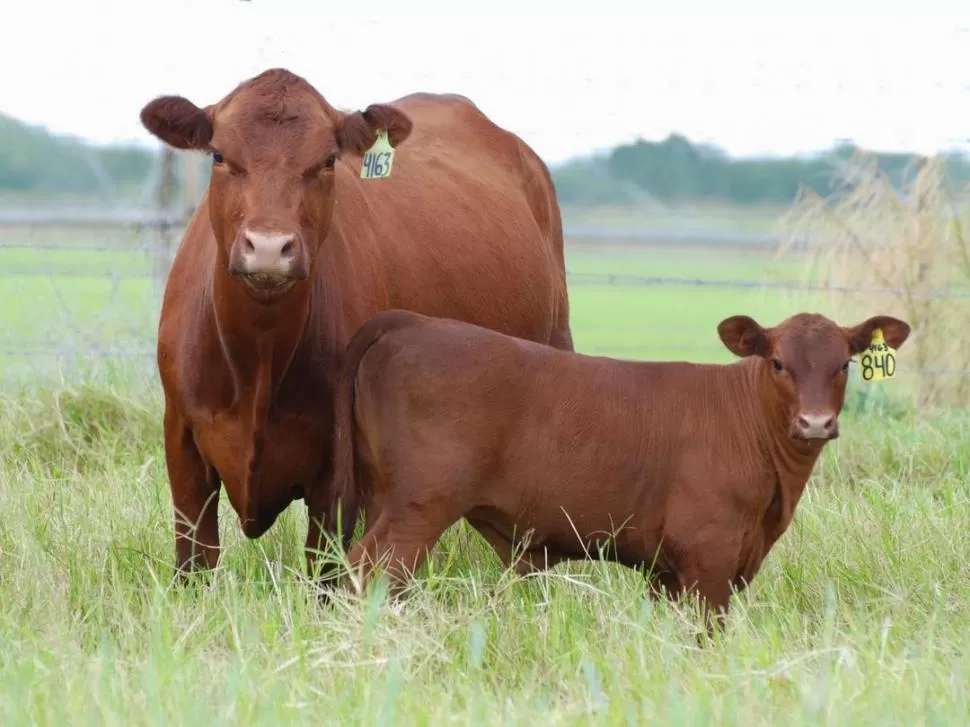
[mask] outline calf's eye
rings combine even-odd
[[[847,373],[849,368],[850,362],[852,360],[848,360],[843,364],[842,369],[842,373]]]
[[[783,366],[779,359],[772,359],[772,367],[775,372],[779,372],[783,371]]]
[[[216,164],[220,164],[224,162],[223,154],[216,152],[212,152],[212,161]]]
[[[336,154],[332,154],[325,160],[325,167],[331,170],[334,166],[336,161]]]

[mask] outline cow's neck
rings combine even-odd
[[[213,281],[213,293],[216,321],[225,354],[235,382],[237,405],[249,398],[256,387],[268,375],[271,395],[277,390],[305,333],[310,305],[310,284],[302,284],[279,301],[269,304],[263,304],[253,300],[239,284],[226,273],[220,272]]]
[[[259,520],[260,484],[268,418],[276,395],[304,335],[310,306],[310,284],[301,284],[282,299],[271,304],[262,304],[252,299],[237,281],[231,278],[227,272],[219,271],[213,281],[213,298],[217,326],[234,382],[234,408],[238,416],[247,422],[250,435],[243,500],[242,527],[248,537],[256,537],[262,532]]]

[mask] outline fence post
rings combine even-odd
[[[158,229],[158,244],[156,248],[154,282],[159,294],[164,285],[171,263],[171,254],[173,238],[169,217],[173,210],[176,188],[175,154],[174,150],[166,145],[162,148],[161,163],[161,171],[155,197],[155,205],[160,217]]]
[[[195,210],[199,200],[200,165],[197,153],[186,152],[181,155],[181,182],[182,192],[181,213],[186,221],[190,219]]]

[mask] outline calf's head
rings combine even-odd
[[[822,315],[802,313],[791,317],[774,327],[765,328],[748,316],[733,316],[722,321],[718,327],[719,336],[726,347],[740,357],[758,356],[765,360],[769,383],[769,393],[792,438],[805,441],[823,442],[839,436],[838,418],[843,405],[850,358],[862,352],[870,345],[875,328],[881,329],[886,342],[897,350],[910,335],[910,326],[905,322],[889,316],[874,316],[852,327],[842,327]]]
[[[208,188],[208,209],[221,260],[230,274],[258,300],[273,300],[309,276],[313,262],[329,231],[335,200],[335,171],[342,155],[360,155],[374,143],[380,130],[386,131],[392,147],[401,144],[409,135],[413,124],[405,114],[389,105],[373,104],[362,112],[345,113],[332,107],[306,80],[283,69],[271,69],[240,84],[223,99],[202,109],[182,96],[161,96],[148,103],[141,111],[141,121],[147,130],[173,148],[203,151],[212,156],[212,171]]]

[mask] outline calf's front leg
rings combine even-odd
[[[651,596],[659,596],[661,586],[672,600],[679,601],[692,592],[697,595],[701,605],[709,636],[722,629],[728,613],[733,584],[736,580],[741,544],[739,530],[733,523],[723,518],[705,523],[696,523],[688,512],[684,518],[671,517],[671,524],[680,526],[668,530],[664,535],[656,569],[649,577]]]
[[[722,630],[729,610],[729,604],[737,568],[739,545],[720,542],[700,547],[686,553],[682,563],[677,571],[678,582],[677,599],[691,592],[698,594],[707,627],[708,636],[713,636],[714,632]]]

